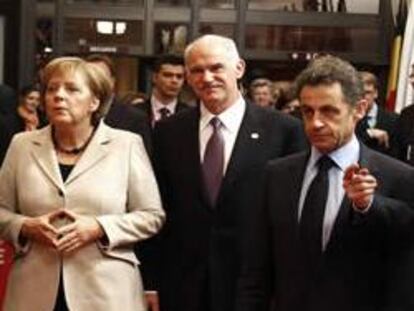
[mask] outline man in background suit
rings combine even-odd
[[[398,119],[394,137],[393,148],[393,155],[399,159],[404,161],[410,164],[410,165],[414,165],[414,105],[412,104],[402,110],[400,115]],[[411,72],[409,78],[411,86],[414,88],[414,64],[411,64]]]
[[[305,142],[301,122],[293,118],[246,102],[238,89],[238,81],[244,74],[245,64],[239,55],[233,40],[216,35],[206,35],[196,40],[187,47],[185,53],[185,62],[187,79],[200,101],[199,106],[176,115],[156,126],[154,136],[154,152],[162,197],[168,220],[163,234],[162,277],[160,292],[161,311],[226,311],[234,309],[235,288],[240,266],[241,243],[246,237],[247,216],[257,207],[261,171],[269,159],[285,156],[304,148]]]
[[[307,136],[311,144],[311,151],[297,154],[272,162],[266,170],[264,193],[261,209],[251,217],[249,237],[246,241],[245,255],[246,259],[239,285],[237,311],[337,311],[412,310],[414,302],[412,298],[413,274],[412,241],[414,189],[414,170],[403,163],[369,149],[359,142],[354,133],[355,125],[364,115],[366,107],[361,82],[355,69],[348,63],[336,57],[326,56],[315,60],[297,77],[296,86]]]
[[[378,84],[376,76],[370,72],[362,71],[360,74],[363,84],[364,97],[367,103],[367,111],[365,116],[357,123],[356,134],[360,141],[369,147],[377,151],[388,154],[391,154],[391,143],[392,143],[398,116],[394,113],[387,111],[376,102],[378,98]]]
[[[85,58],[88,62],[93,63],[99,66],[111,77],[113,93],[110,106],[108,104],[108,110],[104,118],[104,122],[110,126],[120,129],[125,130],[141,135],[142,136],[147,153],[151,155],[152,151],[151,131],[146,119],[145,114],[125,104],[121,104],[116,96],[115,92],[116,76],[115,67],[112,59],[105,55],[101,54],[92,54]]]
[[[156,60],[152,77],[153,88],[150,98],[142,104],[137,105],[136,107],[145,112],[148,121],[152,129],[158,121],[188,108],[186,104],[178,101],[178,97],[184,84],[184,67],[183,60],[177,56],[169,55],[164,55]]]

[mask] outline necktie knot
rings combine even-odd
[[[160,118],[161,120],[169,117],[170,115],[171,114],[169,109],[164,107],[162,109],[161,107],[158,111],[160,115]]]
[[[317,164],[319,171],[324,172],[328,172],[330,168],[331,168],[336,165],[334,161],[328,156],[324,155],[318,160]]]
[[[222,124],[219,118],[217,117],[213,117],[210,121],[210,123],[212,126],[214,130],[215,131],[219,130],[221,128]]]

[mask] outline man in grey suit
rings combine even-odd
[[[412,298],[413,272],[413,215],[411,210],[414,200],[414,170],[403,163],[369,149],[359,142],[354,133],[356,123],[364,116],[367,102],[363,97],[362,83],[352,65],[336,57],[326,56],[313,61],[296,79],[297,94],[300,101],[306,133],[311,144],[311,151],[297,154],[270,163],[266,171],[263,201],[259,210],[252,217],[250,223],[250,236],[246,240],[245,259],[239,284],[237,311],[325,311],[412,310],[414,302]]]
[[[206,35],[196,40],[187,47],[185,53],[185,63],[187,79],[200,101],[198,107],[175,115],[155,127],[154,140],[155,160],[164,206],[168,215],[168,220],[162,238],[163,247],[162,276],[160,291],[161,307],[162,311],[233,311],[236,283],[240,268],[241,243],[248,232],[246,225],[249,216],[257,206],[262,170],[269,159],[281,157],[302,149],[305,145],[303,131],[299,120],[246,102],[238,89],[238,81],[244,74],[245,64],[239,55],[233,40],[215,35]]]

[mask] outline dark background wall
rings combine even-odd
[[[3,16],[5,19],[5,39],[4,46],[5,50],[4,59],[4,83],[16,89],[17,89],[18,85],[18,78],[19,46],[20,22],[20,0],[0,0],[0,16]]]

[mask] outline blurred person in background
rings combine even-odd
[[[372,149],[387,154],[391,154],[391,145],[398,117],[397,114],[387,111],[378,103],[378,83],[377,78],[373,73],[365,71],[359,72],[363,84],[364,92],[364,97],[367,103],[367,111],[365,116],[358,123],[356,129],[356,135],[363,143]]]
[[[393,148],[392,155],[403,161],[410,164],[410,165],[414,165],[414,102],[412,104],[406,107],[402,110],[397,122],[393,143]],[[414,62],[411,66],[411,72],[410,70],[409,80],[412,88],[414,88]]]
[[[271,81],[265,78],[258,78],[256,79],[255,79],[250,83],[249,90],[250,97],[253,103],[259,106],[264,107],[271,107],[273,104],[272,92],[271,88],[272,84]]]
[[[16,111],[0,118],[0,166],[5,155],[7,149],[14,134],[24,131],[30,131],[41,127],[47,124],[44,112],[41,106],[40,95],[40,89],[34,85],[29,85],[24,87],[23,87],[19,93],[19,98]]]
[[[130,91],[132,92],[129,92],[120,97],[120,102],[123,104],[131,105],[134,106],[142,104],[147,100],[145,93],[140,92],[136,92]]]
[[[280,111],[291,115],[301,119],[301,114],[299,109],[300,105],[300,103],[296,95],[292,86],[290,85],[291,86],[281,88],[278,90],[278,94],[277,98],[275,102],[275,108]]]

